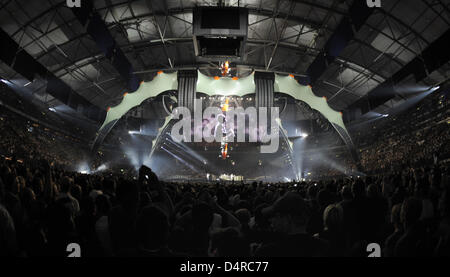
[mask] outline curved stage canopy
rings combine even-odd
[[[178,86],[177,72],[171,73],[163,73],[161,70],[156,77],[150,82],[142,82],[138,90],[133,93],[125,93],[122,102],[116,106],[108,109],[106,118],[99,130],[95,140],[94,147],[98,146],[103,140],[119,119],[134,107],[138,106],[146,99],[157,96],[165,91],[172,90],[177,90]],[[342,113],[334,110],[329,106],[325,97],[319,97],[315,96],[310,86],[303,86],[296,81],[293,75],[285,76],[275,74],[274,91],[287,94],[296,99],[304,102],[314,109],[320,112],[333,126],[342,138],[350,150],[354,149],[351,138],[344,124],[342,117]],[[237,96],[243,96],[251,93],[255,93],[255,88],[254,72],[245,78],[214,77],[210,77],[198,72],[197,87],[196,91],[204,93],[208,95]],[[355,155],[355,151],[352,151],[352,155]]]
[[[255,93],[254,73],[253,73],[246,77],[238,79],[239,78],[233,78],[225,77],[221,78],[217,77],[210,77],[198,72],[197,91],[204,93],[210,96],[214,95],[233,96],[243,96],[247,94]]]
[[[141,82],[140,86],[135,92],[131,93],[125,93],[122,102],[118,105],[114,107],[110,107],[107,112],[105,120],[99,131],[100,132],[111,122],[115,121],[119,119],[124,115],[131,109],[140,105],[144,101],[149,98],[154,97],[160,94],[165,91],[172,90],[176,90],[178,85],[177,77],[177,73],[166,73],[158,72],[158,74],[152,81],[148,82]]]

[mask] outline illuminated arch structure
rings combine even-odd
[[[131,109],[139,105],[147,99],[157,96],[165,91],[178,89],[178,72],[170,73],[165,73],[160,71],[151,82],[141,82],[138,90],[132,93],[125,93],[121,103],[114,107],[108,108],[107,114],[105,119],[97,134],[94,144],[94,149],[99,146],[110,131],[119,120],[124,115]],[[293,75],[283,76],[278,74],[274,74],[273,91],[286,94],[309,105],[313,109],[319,111],[332,125],[343,140],[350,151],[354,160],[357,161],[357,155],[351,138],[343,122],[342,113],[334,110],[329,106],[325,97],[316,97],[312,91],[312,87],[299,84]],[[198,71],[197,74],[196,90],[204,93],[210,96],[216,95],[229,96],[243,96],[251,93],[255,93],[256,88],[255,81],[255,72],[246,77],[239,79],[235,77],[231,78],[227,77],[220,78],[207,76]],[[164,124],[159,130],[158,137],[154,140],[151,155],[160,136],[170,124],[172,118],[170,114],[166,119]]]

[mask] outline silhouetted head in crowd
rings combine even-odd
[[[414,195],[419,198],[423,198],[427,196],[429,191],[429,185],[426,180],[422,180],[418,182],[416,182],[414,189]]]
[[[0,175],[0,203],[2,203],[5,195],[5,186],[1,177]]]
[[[95,203],[95,199],[91,197],[85,197],[81,199],[80,206],[83,207],[82,211],[83,215],[90,217],[91,217],[95,216],[97,212],[97,208]]]
[[[365,185],[363,181],[359,179],[356,179],[352,186],[352,193],[354,198],[357,198],[365,196]]]
[[[397,204],[392,207],[392,208],[390,220],[396,230],[402,229],[401,216],[401,212],[402,206],[401,204]]]
[[[324,209],[329,205],[332,204],[334,199],[333,196],[329,190],[323,189],[319,191],[319,192],[317,195],[317,200],[321,208]]]
[[[439,211],[441,216],[448,218],[450,218],[450,189],[448,186],[440,198],[438,204]]]
[[[104,195],[100,195],[96,197],[95,202],[96,207],[98,215],[108,215],[111,209],[111,204],[107,196]]]
[[[16,195],[18,195],[20,192],[20,183],[15,180],[17,179],[13,177],[13,174],[8,174],[6,179],[5,182],[5,190],[10,193]]]
[[[33,190],[37,196],[40,196],[44,191],[44,184],[42,179],[36,176],[35,176],[32,181],[32,186]]]
[[[15,183],[14,188],[18,187],[17,188],[17,192],[13,192],[16,194],[20,193],[20,191],[22,191],[25,187],[26,183],[25,179],[21,176],[17,176],[15,179]]]
[[[299,194],[292,192],[288,192],[282,197],[275,201],[273,205],[267,208],[263,209],[262,213],[271,218],[270,219],[271,225],[273,229],[277,232],[290,235],[291,234],[304,233],[306,225],[309,215],[306,204],[303,199]]]
[[[48,207],[48,212],[47,214],[48,218],[47,225],[49,236],[49,240],[52,239],[58,240],[67,237],[75,228],[71,209],[65,205],[67,200],[67,198],[62,198],[53,204]]]
[[[198,231],[207,231],[211,224],[213,220],[213,212],[210,206],[204,202],[200,202],[192,207],[191,214],[192,212],[192,221],[194,229]]]
[[[341,206],[334,204],[329,205],[325,208],[323,215],[324,228],[327,230],[335,232],[340,232],[342,229],[343,217],[343,213],[344,213]]]
[[[61,179],[61,192],[64,193],[69,193],[71,189],[73,184],[73,180],[70,178],[66,176]]]
[[[207,189],[203,189],[198,195],[198,197],[197,197],[199,201],[201,201],[205,203],[211,203],[209,202],[213,200],[212,199],[211,195]]]
[[[329,181],[331,182],[327,182],[325,186],[325,189],[331,193],[333,193],[333,194],[337,192],[336,190],[337,188],[337,184],[333,181]]]
[[[193,202],[195,197],[194,196],[191,192],[185,192],[183,193],[182,194],[182,201],[185,203],[191,203]]]
[[[36,199],[36,197],[32,189],[27,187],[23,189],[21,194],[22,202],[23,206],[27,208],[27,209],[31,209],[33,204]]]
[[[144,207],[148,205],[152,202],[150,194],[147,192],[140,192],[139,195],[139,202],[140,200],[139,206],[140,208]]]
[[[250,221],[251,215],[248,209],[243,208],[236,211],[235,214],[236,218],[240,221],[241,225],[244,226],[248,227],[248,225]]]
[[[398,187],[394,192],[391,198],[391,205],[402,204],[405,198],[407,193],[403,187]]]
[[[137,182],[128,180],[122,180],[118,182],[116,193],[117,200],[122,204],[122,206],[131,208],[133,207],[137,207],[137,206],[139,202],[139,193],[138,186]]]
[[[341,194],[342,200],[347,201],[351,200],[353,197],[351,189],[352,188],[348,185],[344,185],[346,186],[343,186],[341,190]]]
[[[260,229],[265,230],[270,228],[270,222],[268,218],[262,212],[263,209],[268,207],[269,206],[265,203],[261,203],[263,204],[258,205],[255,209],[254,215],[256,228],[262,230]]]
[[[72,186],[70,190],[70,194],[79,201],[81,201],[82,195],[82,187],[80,185],[76,184]]]
[[[214,216],[212,208],[207,204],[203,202],[199,202],[193,206],[191,211],[192,227],[192,232],[190,238],[190,251],[195,255],[204,256],[208,254],[209,240],[209,229],[213,221]]]
[[[416,198],[410,197],[405,200],[402,205],[401,210],[401,220],[405,229],[407,229],[414,225],[415,223],[419,221],[422,211],[422,201]]]
[[[216,193],[217,199],[218,204],[223,207],[227,205],[228,203],[228,195],[225,189],[221,188],[219,188]]]
[[[106,192],[115,193],[116,189],[116,185],[115,181],[111,178],[105,178],[103,181],[103,190]]]
[[[249,256],[250,248],[248,243],[240,234],[236,229],[230,227],[212,234],[211,243],[211,247],[210,251],[214,256],[219,257],[245,257]]]
[[[315,200],[317,195],[318,189],[316,185],[310,185],[307,190],[307,195],[309,199],[313,199]]]
[[[141,247],[147,250],[158,250],[167,246],[169,235],[169,223],[168,219],[166,215],[162,210],[157,207],[151,206],[143,208],[138,217],[136,223],[136,230],[138,238],[138,242]]]
[[[367,196],[370,198],[376,198],[380,196],[381,194],[381,192],[379,186],[375,184],[370,184],[367,189]]]

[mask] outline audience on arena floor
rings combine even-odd
[[[87,175],[52,168],[46,160],[40,160],[35,168],[25,163],[3,160],[1,166],[0,247],[2,255],[33,256],[66,256],[66,245],[73,242],[81,244],[83,256],[258,256],[357,256],[365,254],[364,245],[374,242],[382,244],[384,256],[421,256],[448,255],[450,228],[448,170],[447,166],[435,166],[434,171],[427,167],[417,170],[404,170],[384,179],[384,175],[328,181],[310,182],[275,184],[268,186],[262,183],[208,184],[189,184],[167,183],[159,180],[151,170],[143,167],[138,180],[128,179],[113,174]],[[388,191],[382,192],[387,183],[392,188]]]

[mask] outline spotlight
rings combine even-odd
[[[97,169],[97,171],[102,171],[107,169],[107,168],[106,164],[104,164],[100,165]]]
[[[78,165],[77,173],[78,172],[82,174],[89,174],[90,172],[89,166],[87,162],[82,162],[82,163]]]
[[[435,91],[441,88],[440,87],[439,85],[434,87],[433,86],[432,90]]]
[[[53,112],[57,112],[55,111],[57,110],[51,107],[48,109]]]

